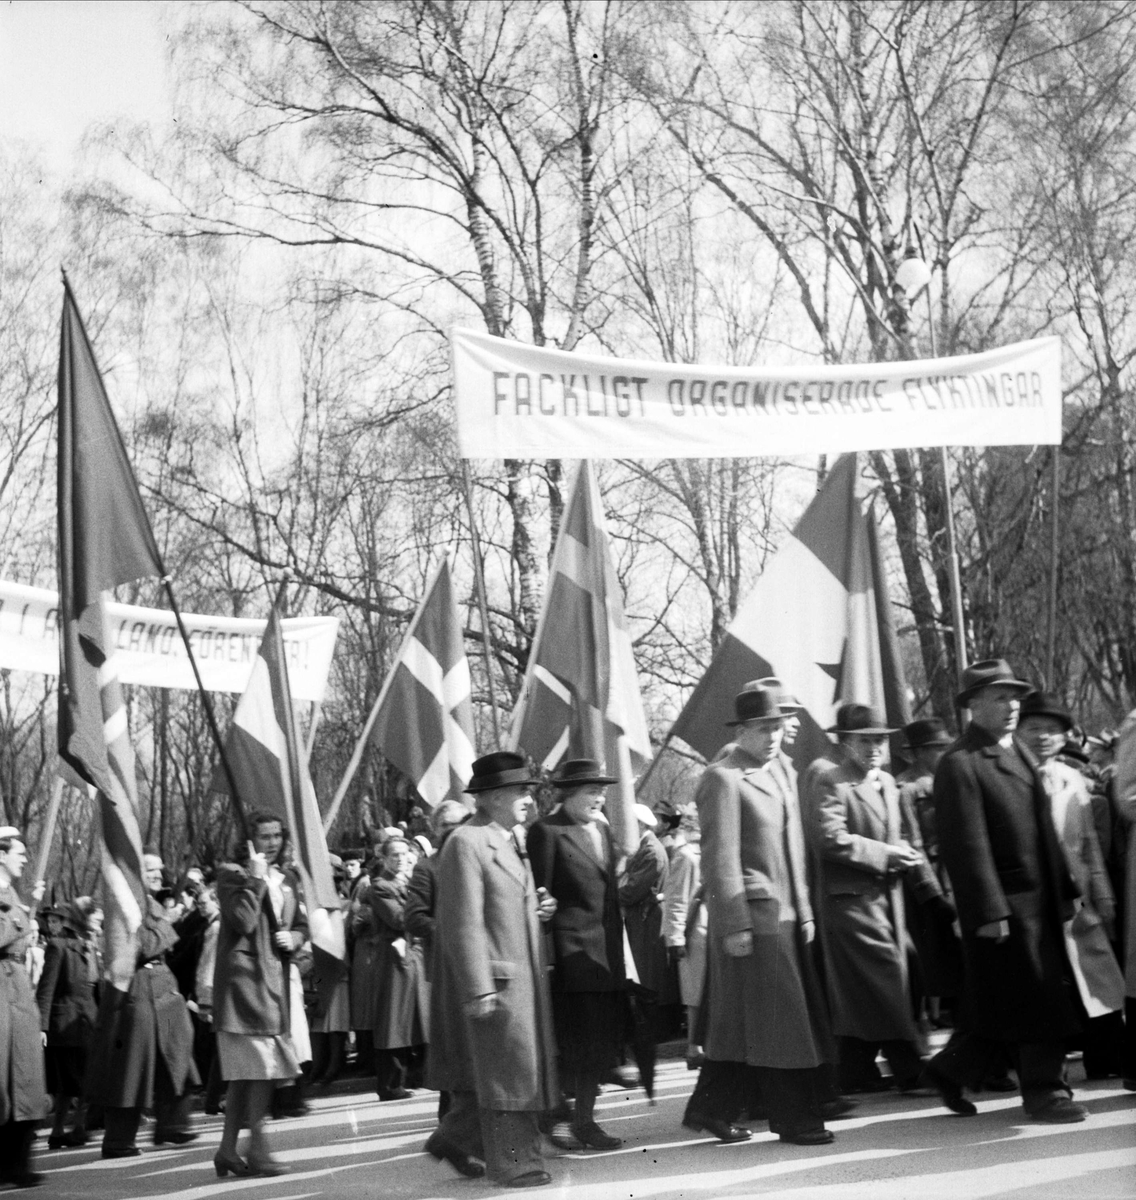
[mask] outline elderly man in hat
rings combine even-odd
[[[470,1177],[488,1174],[494,1182],[510,1187],[538,1186],[552,1182],[540,1159],[538,1116],[558,1102],[551,1004],[542,956],[541,922],[552,918],[556,903],[536,887],[516,827],[523,822],[534,783],[520,754],[498,752],[476,759],[467,792],[475,796],[477,812],[450,832],[438,857],[436,878],[431,1037],[426,1068],[430,1086],[451,1093],[451,1106],[426,1144],[426,1151]]]
[[[1065,1040],[1082,1032],[1082,1009],[1070,983],[1072,974],[1064,943],[1063,922],[1072,916],[1078,889],[1067,866],[1053,822],[1050,802],[1035,759],[1015,738],[1022,698],[1032,687],[1016,677],[1004,659],[988,659],[966,669],[958,704],[970,710],[971,721],[964,735],[945,753],[934,778],[934,797],[941,856],[952,883],[961,927],[964,968],[962,1030],[927,1066],[927,1079],[937,1087],[947,1107],[959,1115],[974,1115],[976,1107],[961,1094],[964,1085],[974,1086],[1007,1052],[1016,1063],[1025,1111],[1036,1120],[1055,1123],[1078,1122],[1087,1116],[1084,1107],[1073,1102],[1063,1071]]]
[[[1078,991],[1088,1017],[1083,1048],[1083,1064],[1087,1079],[1104,1078],[1121,1073],[1120,1056],[1124,1033],[1124,980],[1110,943],[1115,929],[1115,899],[1097,836],[1087,784],[1081,772],[1060,759],[1066,748],[1066,738],[1076,725],[1070,712],[1056,695],[1039,691],[1029,694],[1022,703],[1018,735],[1035,756],[1050,799],[1055,828],[1068,865],[1081,893],[1074,916],[1066,923],[1065,940]]]
[[[883,767],[889,734],[895,732],[871,706],[848,702],[839,707],[833,729],[841,749],[838,762],[823,760],[810,773],[804,803],[808,828],[821,868],[822,925],[833,1026],[839,1045],[839,1081],[842,1092],[873,1091],[886,1087],[874,1063],[880,1050],[890,1065],[896,1086],[905,1093],[918,1090],[922,1064],[917,1048],[918,1034],[912,1013],[903,876],[924,870],[924,886],[939,892],[921,851],[905,838],[899,796],[894,779]]]
[[[904,727],[905,749],[911,756],[911,765],[895,777],[900,790],[901,805],[911,813],[918,825],[923,851],[933,868],[938,871],[939,856],[932,793],[935,770],[944,753],[954,740],[941,719],[932,717],[914,721]]]
[[[745,1140],[751,1133],[736,1123],[758,1093],[772,1129],[783,1141],[804,1145],[827,1144],[834,1136],[824,1126],[825,1067],[833,1058],[822,989],[812,958],[815,924],[809,897],[804,836],[800,818],[795,770],[780,750],[784,720],[778,692],[754,680],[735,699],[736,741],[728,754],[708,766],[695,796],[702,830],[702,875],[708,918],[708,980],[704,1066],[683,1121],[690,1128],[709,1131],[723,1141]]]
[[[595,1123],[594,1107],[601,1083],[617,1064],[626,1022],[626,982],[623,949],[624,938],[616,869],[617,857],[608,825],[601,817],[607,785],[616,782],[594,759],[567,760],[552,779],[561,807],[533,825],[528,831],[528,845],[535,879],[558,903],[551,925],[554,953],[553,1004],[562,1073],[576,1100],[571,1132],[585,1147],[608,1150],[618,1148],[622,1142]]]

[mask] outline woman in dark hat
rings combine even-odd
[[[1065,752],[1067,736],[1074,726],[1072,715],[1054,694],[1033,691],[1022,702],[1018,734],[1038,760],[1040,772],[1050,800],[1055,829],[1067,863],[1082,895],[1076,912],[1065,924],[1065,942],[1077,989],[1089,1019],[1084,1037],[1084,1069],[1088,1078],[1106,1078],[1121,1072],[1120,1051],[1123,1035],[1124,979],[1110,944],[1115,918],[1115,899],[1096,834],[1088,786],[1080,772],[1060,759]]]
[[[405,1085],[420,1074],[425,1054],[429,1000],[421,941],[406,930],[407,888],[414,862],[410,845],[404,837],[389,837],[381,846],[379,864],[374,872],[368,894],[370,929],[378,948],[373,1039],[378,1097],[383,1101],[406,1099],[412,1094]]]
[[[0,1182],[22,1187],[36,1186],[45,1178],[30,1169],[30,1153],[37,1124],[47,1110],[39,1014],[25,964],[26,955],[35,938],[35,925],[13,885],[23,874],[28,858],[25,844],[17,828],[0,826]]]
[[[600,1128],[594,1118],[594,1107],[602,1079],[616,1066],[625,1022],[625,975],[622,920],[619,906],[615,851],[608,826],[601,818],[606,786],[617,781],[591,759],[566,761],[552,780],[560,802],[559,810],[532,825],[527,841],[535,881],[557,901],[557,911],[551,922],[555,957],[552,988],[555,1026],[566,1090],[574,1090],[575,1104],[572,1132],[585,1146],[597,1149],[616,1149],[622,1142]]]
[[[46,1036],[45,1063],[49,1090],[54,1099],[53,1125],[48,1141],[51,1150],[87,1144],[86,1115],[87,1107],[84,1096],[87,1049],[98,1014],[96,991],[98,963],[89,939],[89,917],[96,907],[91,897],[80,897],[67,905],[60,934],[50,939],[45,950],[44,968],[38,983],[36,996],[40,1011],[41,1028]],[[74,1105],[74,1125],[69,1132],[65,1128],[72,1101]]]

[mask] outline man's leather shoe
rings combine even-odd
[[[439,1161],[447,1161],[462,1175],[472,1178],[479,1178],[486,1174],[486,1166],[482,1161],[466,1153],[443,1138],[433,1135],[428,1140],[425,1146],[426,1151]]]
[[[983,1090],[1001,1093],[1007,1093],[1017,1091],[1017,1085],[1015,1081],[1008,1073],[988,1077],[982,1084]]]
[[[788,1133],[779,1133],[780,1141],[798,1145],[813,1146],[830,1144],[836,1139],[832,1131],[822,1128],[820,1129],[810,1130]]]
[[[978,1110],[974,1104],[963,1096],[961,1086],[940,1072],[930,1064],[926,1064],[920,1081],[938,1093],[944,1105],[955,1114],[962,1116],[975,1116]]]
[[[742,1126],[734,1125],[722,1120],[695,1113],[688,1113],[684,1118],[682,1124],[687,1128],[695,1132],[706,1132],[711,1134],[720,1141],[730,1143],[745,1141],[752,1137],[752,1131]]]
[[[23,1172],[0,1178],[0,1182],[10,1183],[14,1188],[28,1188],[37,1187],[43,1184],[48,1176],[44,1174],[28,1170]]]
[[[571,1133],[586,1147],[598,1150],[614,1150],[622,1147],[622,1140],[607,1133],[593,1121],[583,1124],[575,1124],[571,1126]]]
[[[167,1143],[174,1145],[186,1145],[198,1140],[199,1134],[195,1132],[184,1130],[170,1129],[172,1130],[155,1131],[153,1141],[155,1145],[161,1145]]]
[[[552,1177],[548,1172],[541,1170],[534,1170],[510,1179],[505,1183],[505,1187],[516,1188],[543,1186],[552,1182]]]
[[[110,1159],[131,1158],[140,1156],[141,1152],[137,1146],[121,1147],[108,1147],[104,1146],[101,1151],[101,1157],[105,1159]]]
[[[1046,1123],[1078,1123],[1084,1121],[1088,1115],[1088,1111],[1084,1106],[1073,1101],[1069,1097],[1060,1096],[1051,1100],[1037,1110],[1029,1112],[1029,1116],[1033,1120]]]

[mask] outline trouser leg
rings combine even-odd
[[[963,1032],[956,1032],[941,1051],[930,1060],[929,1067],[957,1085],[974,1088],[979,1086],[990,1071],[1001,1069],[1005,1062],[1004,1043]]]
[[[838,1072],[839,1085],[842,1091],[851,1092],[878,1090],[882,1085],[881,1076],[875,1061],[877,1049],[877,1043],[850,1036],[839,1036],[837,1040],[839,1057]]]
[[[375,1048],[374,1054],[377,1088],[380,1098],[384,1098],[405,1087],[406,1065],[403,1049]]]
[[[134,1148],[142,1110],[136,1108],[104,1107],[104,1136],[102,1144],[103,1150],[120,1150]]]
[[[154,1089],[154,1109],[155,1115],[154,1138],[158,1139],[167,1134],[182,1132],[188,1128],[190,1120],[191,1097],[187,1092],[179,1093],[175,1087],[163,1060],[160,1058],[155,1072]]]
[[[897,1087],[902,1090],[916,1087],[922,1070],[922,1062],[915,1044],[905,1040],[895,1039],[881,1043],[881,1050],[891,1069]]]
[[[469,1091],[447,1093],[450,1097],[450,1107],[440,1121],[435,1135],[467,1155],[485,1161],[486,1155],[483,1134],[482,1114],[478,1107],[476,1093]]]
[[[1064,1045],[1059,1042],[1023,1043],[1017,1046],[1018,1073],[1024,1108],[1031,1114],[1036,1112],[1058,1097],[1070,1098],[1072,1093],[1065,1080],[1064,1069]]]
[[[1122,1051],[1125,1034],[1123,1015],[1118,1011],[1090,1019],[1087,1023],[1083,1046],[1083,1066],[1088,1079],[1099,1079],[1122,1073]]]
[[[573,1121],[574,1125],[582,1126],[594,1123],[594,1106],[600,1090],[600,1079],[597,1075],[577,1073],[575,1077],[575,1111]]]
[[[727,1061],[706,1059],[702,1065],[696,1087],[688,1102],[684,1118],[705,1117],[731,1124],[736,1123],[742,1113],[745,1102],[743,1081],[744,1065]]]
[[[756,1070],[769,1115],[769,1126],[772,1133],[795,1135],[823,1130],[824,1120],[819,1107],[817,1069],[784,1069],[757,1067]]]
[[[511,1180],[533,1171],[544,1170],[539,1149],[538,1113],[534,1112],[489,1110],[482,1109],[481,1117],[487,1173],[494,1182],[506,1184]]]
[[[0,1182],[18,1181],[30,1173],[30,1158],[37,1122],[10,1120],[0,1126]]]
[[[1125,1001],[1125,1023],[1123,1049],[1121,1057],[1122,1068],[1121,1072],[1125,1081],[1136,1083],[1136,998],[1127,997]],[[1130,920],[1136,920],[1136,911],[1128,915]]]

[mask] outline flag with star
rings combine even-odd
[[[734,716],[734,698],[747,681],[776,675],[804,706],[801,729],[790,753],[799,769],[828,751],[831,744],[823,731],[834,723],[836,707],[845,702],[867,703],[884,712],[890,725],[901,727],[910,720],[906,683],[899,655],[874,512],[861,477],[857,454],[841,455],[788,539],[770,560],[750,595],[744,600],[705,673],[687,701],[671,732],[710,761],[732,736],[726,722]]]

